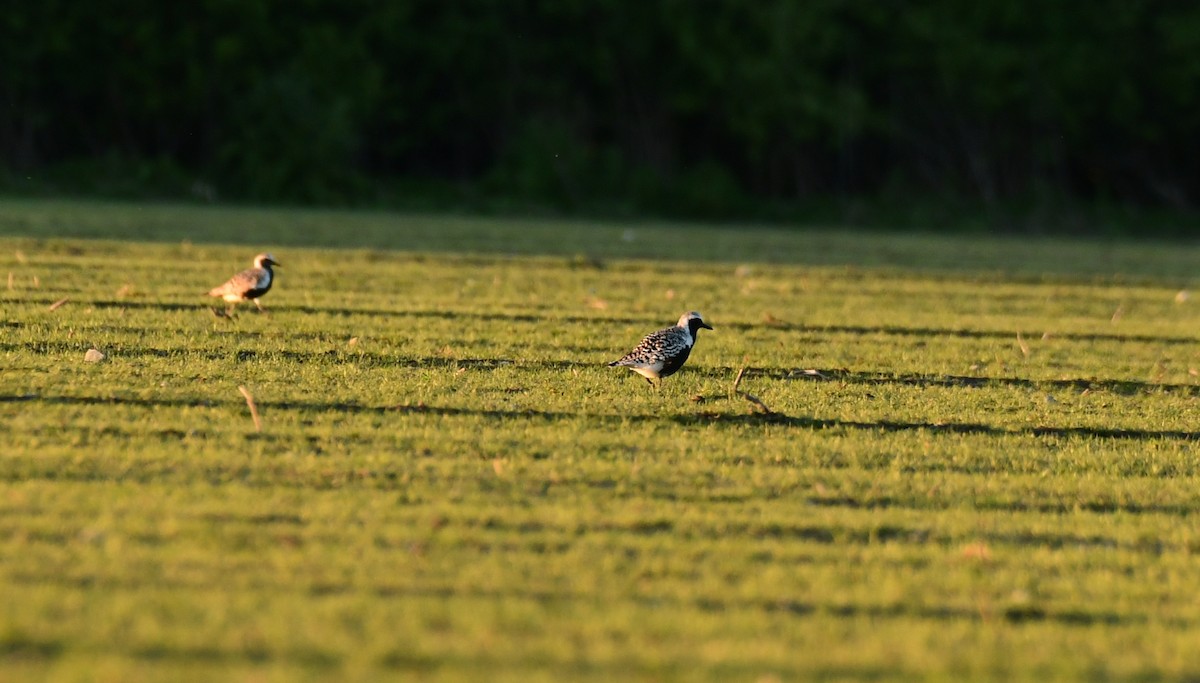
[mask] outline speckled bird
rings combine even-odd
[[[635,348],[619,360],[609,363],[610,367],[618,366],[627,367],[644,377],[652,386],[656,386],[654,380],[659,380],[658,386],[661,386],[661,379],[675,373],[683,366],[696,342],[699,328],[714,329],[704,321],[698,312],[693,311],[683,314],[675,326],[656,331],[645,336]]]
[[[272,267],[280,265],[269,253],[261,253],[254,258],[253,267],[235,275],[223,284],[209,291],[207,295],[221,298],[229,304],[225,314],[230,315],[237,304],[246,300],[252,300],[260,312],[266,312],[258,298],[270,291],[274,278]]]

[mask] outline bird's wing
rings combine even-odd
[[[687,346],[685,332],[676,327],[672,327],[657,331],[647,335],[635,348],[614,364],[622,366],[631,366],[651,364],[671,357],[683,351]]]
[[[241,294],[262,287],[268,280],[268,275],[265,269],[253,268],[241,272],[233,276],[225,283],[215,288],[208,293],[212,296],[221,296],[227,294]]]

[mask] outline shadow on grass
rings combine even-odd
[[[874,326],[840,325],[819,325],[809,326],[791,323],[763,324],[750,324],[732,323],[724,327],[741,330],[758,329],[770,329],[783,331],[856,335],[868,336],[873,335],[916,337],[943,337],[981,339],[995,339],[1015,341],[1020,330],[977,330],[956,328],[910,327],[886,325]],[[1081,342],[1111,341],[1116,342],[1132,342],[1174,345],[1194,345],[1200,342],[1200,338],[1160,335],[1121,334],[1107,333],[1069,333],[1051,333],[1049,338]]]
[[[798,616],[830,616],[840,618],[869,617],[883,619],[912,618],[938,621],[965,620],[977,621],[1004,620],[1015,622],[1034,621],[1078,626],[1101,625],[1128,625],[1145,623],[1147,619],[1143,614],[1123,614],[1111,611],[1066,610],[1052,611],[1033,605],[1002,606],[994,611],[938,605],[894,604],[829,604],[787,599],[727,599],[710,596],[693,598],[639,595],[631,598],[633,602],[647,608],[681,610],[694,609],[708,613],[757,611],[766,612],[783,612]],[[467,599],[472,598],[492,600],[515,596],[506,591],[482,590],[463,591],[457,588],[381,588],[376,592],[385,597],[408,596]],[[595,599],[585,594],[544,591],[518,591],[518,597],[545,602]]]
[[[607,361],[587,362],[569,360],[489,358],[469,358],[389,355],[360,349],[347,349],[341,346],[310,351],[287,349],[217,349],[190,347],[174,349],[113,344],[103,349],[113,358],[181,358],[192,357],[239,362],[280,359],[303,363],[347,361],[385,368],[438,368],[484,370],[513,367],[529,370],[577,370],[602,368]],[[744,377],[794,381],[831,381],[849,384],[965,388],[1000,386],[1046,390],[1105,391],[1121,395],[1152,393],[1173,393],[1200,397],[1200,385],[1112,379],[1078,378],[1036,380],[1016,377],[979,377],[975,376],[896,374],[832,369],[811,370],[800,368],[748,367]],[[0,351],[51,354],[83,353],[89,345],[82,342],[39,340],[28,342],[0,342]],[[690,366],[684,372],[715,380],[732,380],[739,369],[725,366],[712,367]],[[610,356],[620,355],[615,350]]]
[[[911,618],[938,621],[978,621],[1043,622],[1074,626],[1143,624],[1148,620],[1144,614],[1124,614],[1113,611],[1048,610],[1034,604],[1000,606],[996,609],[964,608],[944,605],[823,603],[788,599],[764,599],[760,598],[730,599],[709,596],[694,598],[647,595],[637,595],[630,598],[632,602],[647,608],[685,611],[691,609],[712,613],[758,611],[772,613],[786,613],[797,616],[849,618],[867,617],[879,619]],[[543,602],[594,600],[594,596],[572,592],[522,591],[471,590],[463,591],[457,588],[425,587],[381,588],[376,592],[385,597],[402,596],[493,600],[516,597]]]
[[[1126,614],[1104,610],[1088,611],[1080,609],[1054,610],[1031,604],[970,608],[945,605],[825,603],[788,599],[753,598],[731,599],[708,595],[696,598],[643,594],[626,596],[626,600],[643,608],[675,610],[685,614],[689,610],[713,613],[757,611],[807,617],[898,619],[906,618],[939,621],[979,621],[1040,622],[1076,626],[1144,624],[1148,619],[1144,614]],[[310,595],[327,596],[369,591],[379,597],[389,599],[449,599],[461,602],[509,600],[530,601],[541,603],[594,602],[597,596],[589,592],[536,590],[518,587],[501,589],[430,586],[366,586],[335,582],[311,586]],[[340,659],[333,653],[318,651],[275,653],[253,648],[233,650],[204,647],[175,647],[164,645],[152,645],[130,649],[128,654],[145,660],[266,662],[281,658],[319,668],[336,665]],[[152,581],[131,583],[127,581],[63,575],[48,577],[16,574],[11,578],[14,584],[53,585],[88,589],[135,588],[141,591],[149,586],[192,589],[220,583],[174,581],[162,578]],[[39,659],[57,657],[64,648],[62,642],[19,638],[0,641],[0,654]],[[406,657],[394,659],[385,655],[383,664],[393,666],[406,666],[414,663]]]
[[[585,325],[632,325],[652,329],[670,324],[671,320],[647,316],[629,317],[610,317],[574,315],[548,316],[530,313],[483,311],[427,310],[404,310],[358,307],[333,307],[298,305],[269,306],[269,310],[281,314],[329,315],[339,317],[362,316],[378,318],[425,318],[458,321],[507,322]],[[857,336],[944,337],[959,338],[1015,340],[1020,330],[984,330],[932,327],[909,327],[897,325],[807,325],[800,323],[776,322],[766,323],[726,322],[715,324],[719,329],[739,331],[761,330],[815,334],[835,334]],[[195,303],[101,299],[76,301],[75,305],[104,309],[145,309],[169,311],[193,311],[209,317],[212,302],[200,296]],[[1051,334],[1051,339],[1085,342],[1109,341],[1180,345],[1194,345],[1200,342],[1198,337],[1162,335],[1065,332]],[[56,299],[43,297],[22,300],[36,305],[51,305]],[[242,312],[255,316],[251,307]]]
[[[361,307],[329,307],[302,305],[273,305],[270,299],[263,298],[264,305],[270,313],[281,315],[291,314],[322,315],[337,317],[362,316],[376,318],[425,318],[463,321],[551,323],[560,322],[583,324],[610,323],[646,323],[647,319],[630,318],[618,319],[579,316],[549,317],[533,314],[480,311],[470,312],[439,310],[408,310]],[[75,305],[99,309],[117,309],[175,311],[193,311],[202,316],[212,318],[211,309],[221,302],[200,296],[195,303],[155,301],[96,299],[72,299]],[[47,307],[58,299],[39,297],[32,297],[21,302]],[[259,315],[252,305],[245,305],[235,309],[234,319],[242,315],[251,316]]]
[[[285,652],[273,652],[263,648],[230,649],[202,646],[194,647],[159,644],[124,649],[123,653],[134,658],[147,661],[167,661],[197,663],[262,663],[274,660],[291,662],[312,668],[330,668],[340,664],[340,658],[330,653],[311,649],[295,649]],[[0,637],[0,654],[6,661],[17,662],[24,660],[50,660],[60,657],[69,648],[62,640],[37,639],[17,634]],[[80,582],[61,581],[56,583],[79,587],[92,588],[91,584],[80,586]]]
[[[744,376],[784,380],[830,381],[852,384],[879,385],[897,385],[927,387],[944,387],[981,388],[989,386],[1005,386],[1029,389],[1063,389],[1081,391],[1105,391],[1122,395],[1132,395],[1146,393],[1177,393],[1190,396],[1200,396],[1200,385],[1160,383],[1135,380],[1093,379],[1053,379],[1037,380],[1013,377],[984,377],[949,375],[895,375],[883,373],[857,372],[844,369],[833,369],[812,371],[799,368],[748,368]],[[737,372],[732,367],[707,371],[710,376],[725,376]]]
[[[877,432],[916,432],[932,434],[1082,438],[1128,440],[1163,440],[1200,441],[1200,432],[1177,430],[1153,430],[1042,426],[1022,428],[1005,428],[981,423],[880,421],[860,421],[789,416],[781,413],[704,411],[693,413],[643,414],[582,413],[528,409],[483,409],[428,405],[424,403],[382,406],[373,406],[347,402],[295,401],[260,401],[255,402],[260,410],[279,410],[323,413],[431,415],[441,417],[472,417],[498,421],[524,419],[552,422],[578,420],[613,424],[672,422],[685,427],[716,425],[751,427],[779,426],[810,430],[838,429]],[[243,400],[216,401],[198,398],[101,397],[25,394],[21,395],[0,395],[0,403],[24,402],[66,405],[117,405],[149,408],[170,407],[243,407]]]
[[[239,649],[225,649],[213,646],[186,646],[162,644],[155,644],[130,649],[125,653],[139,660],[155,662],[161,661],[195,663],[251,663],[286,662],[309,668],[326,669],[338,666],[341,662],[341,658],[331,653],[309,648],[280,651],[263,647],[250,647]]]
[[[717,524],[678,523],[671,519],[652,519],[621,523],[598,521],[582,525],[563,525],[511,521],[491,517],[484,526],[489,530],[520,534],[575,536],[584,533],[612,533],[635,536],[649,536],[681,533],[692,539],[738,538],[764,540],[794,540],[823,545],[865,545],[885,543],[953,545],[957,540],[949,534],[938,534],[934,528],[893,524],[877,524],[859,527],[849,527],[836,524],[807,523],[756,522],[733,518]],[[993,547],[1013,546],[1057,549],[1072,548],[1089,549],[1093,548],[1120,549],[1159,555],[1168,550],[1192,550],[1191,544],[1144,538],[1125,540],[1107,536],[1074,534],[1054,531],[1028,531],[1016,532],[982,531],[972,537]],[[843,499],[811,497],[805,502],[822,507],[904,507],[896,502],[878,499],[849,504]],[[1139,512],[1165,512],[1185,514],[1194,511],[1190,506],[1178,505],[1135,510]],[[770,551],[755,551],[757,561],[770,562],[774,559]]]
[[[753,426],[776,425],[812,429],[848,429],[887,432],[921,431],[933,434],[992,435],[1029,435],[1041,437],[1074,437],[1140,440],[1200,440],[1200,432],[1176,430],[1138,430],[1083,427],[1062,427],[1042,426],[1010,429],[978,423],[879,421],[869,422],[789,416],[779,413],[759,413],[701,412],[693,414],[679,414],[665,417],[681,425],[728,424]]]
[[[15,631],[0,638],[0,659],[11,662],[18,662],[24,660],[44,660],[56,658],[61,655],[66,648],[63,642],[56,640],[34,638]]]
[[[314,351],[304,351],[285,349],[205,349],[193,347],[170,349],[142,345],[136,346],[110,344],[103,347],[111,362],[121,358],[202,358],[208,360],[243,362],[280,359],[300,363],[341,362],[366,363],[376,367],[393,368],[425,368],[489,370],[514,366],[530,368],[565,370],[576,368],[600,366],[570,361],[520,361],[502,358],[468,358],[433,356],[395,356],[355,349],[331,348]],[[40,340],[22,343],[0,341],[0,351],[13,352],[31,352],[43,354],[82,354],[90,347],[89,343]]]

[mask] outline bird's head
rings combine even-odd
[[[254,266],[258,268],[264,268],[282,265],[275,261],[272,255],[268,253],[261,253],[254,258]]]
[[[693,311],[681,316],[678,323],[678,327],[688,329],[694,339],[698,329],[702,328],[712,330],[713,328],[704,321],[700,313]]]

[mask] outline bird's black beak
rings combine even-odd
[[[283,265],[278,262],[273,260],[270,260],[270,264],[273,266],[280,266]]]
[[[700,327],[711,330],[713,330],[713,327],[702,321],[700,324]]]

